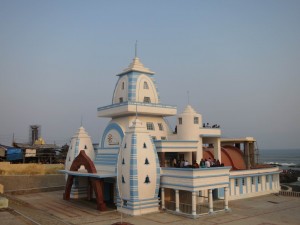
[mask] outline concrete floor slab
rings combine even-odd
[[[240,200],[230,201],[229,205],[232,212],[223,212],[212,215],[201,216],[200,218],[192,219],[168,213],[163,211],[135,217],[122,214],[123,221],[135,224],[150,225],[183,225],[181,224],[194,225],[198,224],[205,225],[215,225],[219,224],[228,225],[266,225],[299,224],[300,218],[300,198],[270,195],[260,197]],[[13,213],[14,210],[19,212],[40,224],[46,225],[50,224],[61,225],[75,225],[79,224],[86,225],[109,225],[121,221],[121,214],[114,209],[107,212],[100,212],[96,210],[96,203],[83,200],[79,200],[64,201],[62,198],[62,191],[57,191],[53,192],[48,192],[22,195],[8,196],[9,200],[9,208],[12,212],[0,211],[0,218],[6,218],[0,221],[0,225],[13,224],[24,225],[24,221],[20,220],[21,217]],[[17,221],[20,223],[11,223],[11,221]]]

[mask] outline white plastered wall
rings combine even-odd
[[[118,81],[116,85],[116,87],[113,96],[113,104],[119,103],[120,102],[120,98],[123,98],[123,102],[129,101],[128,100],[128,76],[122,76]],[[124,84],[124,90],[123,87],[123,82]]]
[[[151,101],[151,103],[159,103],[158,95],[156,89],[156,88],[151,78],[146,75],[143,74],[139,76],[136,83],[136,98],[138,102],[144,102],[144,97],[149,97]],[[147,82],[148,86],[148,89],[144,89],[144,82]]]
[[[138,115],[138,119],[146,126],[146,123],[149,122],[153,123],[154,127],[154,130],[147,130],[151,136],[155,136],[157,140],[161,140],[161,137],[165,137],[167,138],[169,133],[173,131],[170,131],[168,126],[163,117],[158,117],[142,116]],[[136,117],[134,116],[127,116],[129,117],[115,118],[111,121],[118,123],[122,128],[126,128],[130,125],[129,123]],[[160,130],[159,129],[158,123],[160,123],[163,125],[163,129],[162,131]]]

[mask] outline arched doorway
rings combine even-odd
[[[90,185],[91,189],[88,192],[88,198],[90,199],[91,194],[93,189],[94,190],[96,198],[97,205],[97,209],[101,211],[105,211],[106,210],[106,206],[103,199],[103,180],[99,179],[100,178],[89,177]],[[70,171],[78,171],[81,166],[84,166],[88,173],[93,173],[91,174],[97,173],[97,171],[92,160],[87,156],[84,150],[81,150],[79,154],[74,160],[70,168]],[[64,200],[69,200],[74,177],[75,176],[69,174],[68,177],[66,184],[65,191],[63,197]]]

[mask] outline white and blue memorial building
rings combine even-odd
[[[116,207],[118,211],[132,215],[140,215],[162,210],[195,218],[204,214],[211,214],[221,211],[229,211],[230,201],[237,199],[247,198],[279,192],[280,188],[279,179],[280,168],[258,164],[257,157],[256,140],[252,137],[226,139],[222,138],[220,126],[203,123],[202,115],[194,110],[191,105],[187,105],[183,112],[177,113],[176,106],[161,103],[156,83],[155,73],[143,65],[139,58],[135,57],[128,67],[117,75],[117,81],[113,91],[112,101],[110,105],[97,108],[98,117],[111,119],[104,130],[98,146],[93,147],[91,139],[82,126],[72,138],[66,160],[66,166],[64,172],[66,176],[66,183],[64,199],[77,198],[96,199],[97,209],[104,210],[108,207]],[[176,127],[171,128],[166,118],[176,116]],[[208,161],[205,166],[199,166],[201,160]]]

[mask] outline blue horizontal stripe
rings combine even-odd
[[[197,188],[210,186],[219,185],[229,185],[229,182],[216,183],[205,185],[195,185],[191,186],[191,185],[178,184],[168,183],[163,183],[162,181],[161,186],[162,188],[164,185],[169,186],[181,187],[192,188]]]

